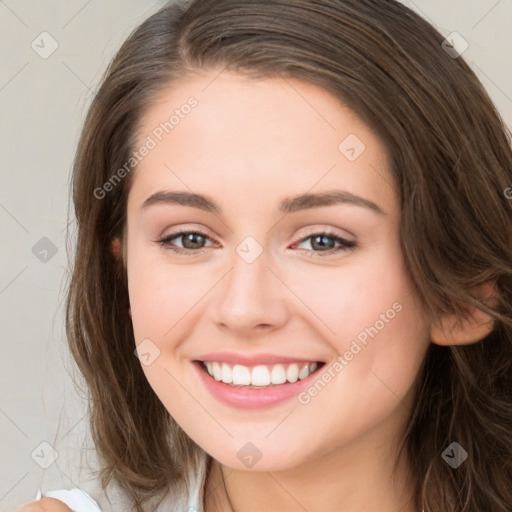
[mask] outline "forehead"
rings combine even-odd
[[[377,136],[346,106],[324,89],[304,81],[288,78],[253,79],[227,72],[203,72],[166,88],[154,100],[142,119],[136,148],[151,140],[152,148],[135,168],[130,196],[135,197],[139,204],[148,195],[162,188],[186,190],[187,188],[229,199],[230,190],[241,205],[249,195],[269,199],[275,193],[282,199],[282,191],[302,193],[313,188],[315,192],[342,186],[350,192],[383,199],[384,188],[392,183],[386,149]]]

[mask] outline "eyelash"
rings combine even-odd
[[[320,232],[313,233],[301,239],[297,244],[304,242],[309,239],[319,236],[323,236],[331,238],[340,243],[342,247],[333,248],[326,251],[319,251],[304,249],[301,250],[316,253],[322,257],[343,251],[352,251],[358,247],[357,243],[352,241],[347,240],[331,232],[325,231]],[[203,237],[212,240],[209,236],[198,230],[180,230],[171,234],[162,239],[156,240],[160,245],[166,249],[174,252],[180,254],[200,253],[205,252],[206,248],[192,249],[181,248],[171,245],[171,241],[184,235],[191,234],[197,234]]]

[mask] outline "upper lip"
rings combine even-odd
[[[315,357],[307,358],[296,356],[291,357],[282,355],[265,353],[249,355],[231,352],[216,352],[201,355],[197,357],[197,361],[222,362],[233,364],[239,364],[245,366],[249,366],[281,363],[308,362],[324,362]]]

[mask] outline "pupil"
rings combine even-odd
[[[320,242],[318,242],[318,247],[322,248],[326,248],[327,247],[329,249],[334,247],[334,241],[329,237],[322,235],[318,235],[318,236],[312,238],[312,247],[315,248],[316,241],[320,239]]]
[[[202,235],[201,235],[194,233],[190,233],[186,235],[184,239],[184,243],[185,247],[190,248],[196,248],[196,245],[193,244],[197,244],[197,237],[202,238]],[[192,241],[192,247],[187,247],[187,243],[189,242]],[[199,247],[201,245],[200,241],[199,243]]]

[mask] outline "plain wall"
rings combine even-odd
[[[92,484],[81,457],[81,446],[86,434],[86,402],[76,391],[71,376],[73,369],[65,341],[63,308],[68,265],[65,241],[67,223],[74,227],[72,209],[69,204],[69,178],[73,155],[85,113],[100,76],[119,45],[135,26],[162,5],[163,1],[137,0],[66,0],[6,0],[0,2],[0,149],[0,225],[2,240],[0,255],[1,382],[0,411],[0,510],[9,511],[35,498],[37,491],[80,486],[89,489]],[[455,30],[470,44],[463,56],[480,77],[506,121],[512,125],[512,2],[491,0],[410,0],[404,2],[432,22],[445,37]],[[40,54],[51,50],[52,40],[41,32],[48,32],[58,45],[54,53],[44,59]],[[51,461],[52,447],[58,451],[58,458],[45,470],[43,466]]]

